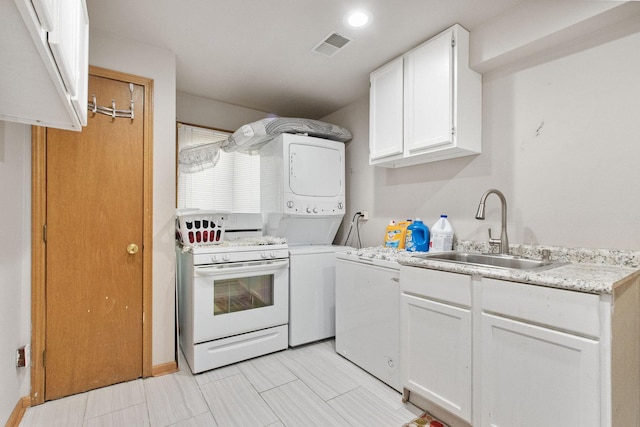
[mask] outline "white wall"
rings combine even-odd
[[[234,132],[245,124],[251,123],[267,117],[273,116],[260,111],[233,105],[194,95],[182,93],[177,93],[176,102],[176,108],[177,120],[181,122],[191,124],[214,128]]]
[[[113,35],[96,30],[91,30],[89,50],[90,54],[89,61],[92,65],[154,79],[153,132],[153,262],[152,353],[152,364],[157,365],[170,362],[175,360],[175,255],[174,249],[175,179],[175,156],[176,86],[175,55],[169,51],[119,38]]]
[[[3,202],[0,216],[0,385],[0,424],[6,421],[20,398],[29,394],[30,386],[29,368],[16,368],[15,363],[16,349],[30,343],[30,220],[31,216],[30,193],[31,180],[30,175],[30,126],[0,121],[0,198]]]
[[[361,235],[364,247],[382,244],[384,228],[390,219],[422,218],[431,226],[442,212],[448,214],[459,240],[487,240],[488,226],[500,233],[500,205],[496,196],[490,196],[487,205],[487,221],[474,220],[474,215],[481,195],[489,188],[498,188],[505,193],[508,203],[508,231],[511,243],[545,244],[574,247],[607,248],[638,250],[640,246],[640,119],[640,85],[637,78],[640,73],[640,32],[561,58],[509,74],[483,75],[483,153],[479,155],[396,169],[368,166],[368,96],[322,119],[349,128],[355,137],[347,145],[347,222],[356,211],[368,210],[371,220],[361,224]],[[335,240],[341,242],[343,230]]]

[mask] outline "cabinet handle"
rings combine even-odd
[[[397,277],[393,277],[391,280],[399,283],[399,278]]]

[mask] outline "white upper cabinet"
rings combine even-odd
[[[54,30],[57,25],[58,5],[58,0],[32,0],[32,3],[35,10],[37,16],[42,27],[45,31],[50,32]]]
[[[405,74],[406,90],[404,95],[405,105],[405,140],[409,153],[415,153],[427,148],[451,143],[454,123],[453,118],[454,75],[453,50],[454,33],[451,31],[437,37],[408,54],[405,59]]]
[[[481,75],[470,69],[468,65],[469,43],[469,33],[457,24],[370,74],[370,164],[388,167],[399,167],[469,155],[481,153],[481,98],[482,86]]]
[[[0,6],[0,49],[3,53],[3,62],[0,68],[0,120],[12,121],[49,127],[80,131],[87,121],[88,49],[88,16],[85,0],[17,0],[3,2]]]
[[[78,24],[81,22],[82,9],[81,2],[62,2],[68,10],[59,11],[53,29],[48,32],[48,38],[49,46],[59,70],[63,81],[68,92],[71,97],[77,96],[80,69],[79,59],[81,46],[78,41],[83,31],[83,26]]]
[[[390,156],[401,155],[403,151],[403,58],[400,57],[370,74],[370,157],[372,161],[386,158]]]

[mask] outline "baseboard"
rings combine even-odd
[[[26,410],[31,404],[31,400],[30,396],[24,396],[18,400],[18,401],[4,427],[18,427]]]
[[[178,370],[177,362],[175,361],[166,363],[152,366],[151,373],[153,377],[160,376],[177,372]]]

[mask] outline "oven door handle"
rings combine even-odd
[[[217,267],[199,267],[195,269],[195,274],[198,276],[210,276],[226,274],[227,275],[231,273],[235,275],[254,272],[268,273],[280,270],[288,267],[290,261],[286,260],[281,261],[267,262],[256,265],[252,265],[239,267],[227,267],[223,268]]]

